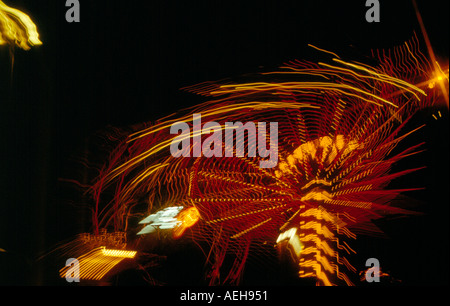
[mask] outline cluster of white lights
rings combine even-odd
[[[138,223],[141,224],[147,224],[142,230],[137,233],[137,235],[148,234],[154,232],[157,228],[162,229],[171,229],[176,226],[181,224],[181,221],[177,220],[176,217],[183,208],[183,206],[176,206],[172,207],[168,207],[161,210],[155,213],[150,215]]]

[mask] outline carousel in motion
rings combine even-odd
[[[204,260],[204,277],[206,285],[239,284],[247,261],[275,254],[288,259],[299,278],[312,279],[319,285],[354,285],[360,276],[350,260],[357,253],[351,242],[363,235],[377,235],[381,232],[372,221],[391,214],[404,215],[415,213],[396,206],[394,200],[403,192],[415,190],[411,185],[401,189],[389,188],[390,181],[421,169],[420,167],[393,172],[391,167],[402,159],[420,152],[423,142],[406,148],[397,145],[423,126],[404,129],[416,112],[424,108],[447,104],[448,70],[428,61],[419,49],[418,40],[415,35],[411,40],[391,50],[373,50],[371,59],[376,65],[346,59],[333,52],[309,45],[324,60],[318,61],[297,60],[288,62],[275,71],[247,76],[245,82],[221,81],[204,83],[183,89],[206,98],[206,102],[175,113],[145,127],[128,133],[114,149],[89,191],[92,201],[92,232],[80,234],[76,239],[60,248],[63,258],[77,258],[77,269],[68,264],[60,270],[60,277],[99,281],[111,278],[122,263],[129,262],[126,266],[147,271],[152,282],[151,269],[161,257],[161,244],[173,245],[191,243],[200,249]]]

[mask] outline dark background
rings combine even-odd
[[[81,23],[66,23],[64,1],[17,1],[6,3],[29,14],[37,26],[43,44],[29,51],[15,50],[14,69],[11,75],[9,49],[0,45],[0,139],[2,143],[0,162],[0,248],[4,249],[0,279],[7,284],[46,285],[46,267],[34,261],[58,242],[86,229],[83,224],[85,216],[67,203],[60,179],[70,179],[72,161],[85,147],[92,134],[109,126],[123,127],[154,120],[199,102],[198,97],[179,91],[181,87],[276,67],[289,60],[302,59],[306,45],[310,43],[338,53],[347,52],[363,55],[373,48],[387,48],[399,45],[412,37],[414,31],[422,37],[411,1],[381,1],[381,22],[368,24],[365,19],[365,1],[144,1],[81,1]],[[403,179],[406,186],[426,187],[425,191],[408,194],[424,203],[419,209],[427,214],[422,217],[389,221],[381,224],[391,238],[383,241],[372,239],[361,241],[361,266],[368,257],[375,257],[405,284],[448,284],[449,269],[448,160],[448,109],[440,109],[444,117],[436,121],[431,116],[437,110],[430,110],[420,114],[419,122],[427,123],[427,127],[413,138],[411,143],[426,141],[426,152],[405,162],[402,166],[428,166],[425,170]],[[417,1],[437,57],[448,65],[448,1]],[[259,280],[270,279],[253,271]]]

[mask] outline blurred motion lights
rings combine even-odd
[[[7,44],[11,47],[17,46],[25,50],[29,50],[33,46],[42,44],[39,38],[39,34],[36,27],[28,15],[16,9],[9,7],[0,0],[0,45]]]

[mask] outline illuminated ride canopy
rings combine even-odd
[[[78,239],[79,254],[102,256],[100,246],[137,251],[135,260],[139,260],[139,254],[152,251],[147,242],[167,232],[173,241],[192,240],[204,249],[208,283],[213,284],[238,284],[248,257],[263,257],[268,247],[288,254],[297,267],[299,277],[314,277],[320,285],[354,284],[354,276],[357,272],[349,259],[355,252],[350,242],[362,234],[376,234],[379,230],[371,221],[389,214],[406,214],[411,212],[393,206],[392,202],[399,194],[414,188],[394,189],[387,188],[392,180],[419,169],[409,169],[394,173],[390,172],[392,165],[401,159],[417,152],[422,143],[402,150],[394,150],[400,141],[418,129],[404,131],[405,125],[418,110],[437,105],[441,97],[436,81],[448,85],[448,70],[436,72],[418,48],[418,41],[415,37],[410,41],[387,52],[376,49],[371,55],[379,64],[373,67],[363,63],[343,59],[334,53],[312,46],[325,60],[317,62],[295,60],[285,64],[277,71],[259,74],[257,82],[239,83],[206,82],[184,90],[207,97],[208,101],[165,118],[153,125],[130,134],[112,153],[96,183],[90,190],[94,200],[92,220],[93,233]],[[199,113],[205,121],[215,121],[222,127],[227,122],[278,122],[278,164],[272,168],[261,168],[258,163],[263,157],[236,156],[230,157],[174,157],[170,152],[170,145],[176,135],[170,134],[170,126],[177,122],[186,122],[192,127],[193,113]],[[246,139],[245,150],[261,144]],[[202,142],[208,139],[210,131],[202,131]],[[235,133],[245,133],[243,128]]]

